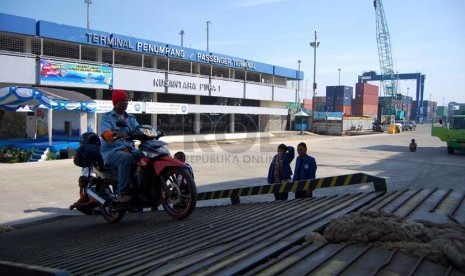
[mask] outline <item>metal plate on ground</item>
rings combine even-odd
[[[402,275],[412,273],[440,274],[461,273],[452,268],[441,266],[422,259],[408,256],[402,253],[363,245],[315,244],[304,241],[305,234],[323,229],[330,221],[345,214],[359,210],[379,210],[414,219],[423,219],[435,222],[465,223],[465,208],[462,194],[451,190],[414,190],[336,195],[317,198],[198,208],[189,219],[181,220],[172,219],[162,211],[137,213],[130,213],[118,224],[108,224],[99,216],[64,217],[0,234],[0,260],[68,271],[74,275],[94,274],[105,275],[141,275],[145,274],[162,275],[198,275],[283,274],[295,275],[323,273],[369,275],[379,273],[396,273]]]

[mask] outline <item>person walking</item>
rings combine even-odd
[[[287,146],[284,144],[280,144],[277,150],[277,154],[273,158],[272,162],[270,163],[267,180],[269,184],[279,183],[291,181],[292,171],[290,164],[294,160],[295,151],[292,146]],[[288,192],[283,193],[279,193],[275,192],[274,195],[276,200],[284,200],[288,199]]]
[[[294,171],[295,173],[293,177],[293,181],[298,181],[312,179],[316,178],[316,173],[317,167],[315,158],[307,154],[307,146],[304,142],[298,143],[297,150],[298,156],[296,159],[295,169]],[[312,190],[310,189],[306,191],[301,190],[295,192],[295,198],[299,198],[312,197]]]

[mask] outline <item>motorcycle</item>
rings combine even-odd
[[[118,122],[119,131],[115,131],[117,137],[122,137],[121,133],[125,133],[127,137],[134,142],[139,141],[138,148],[142,157],[131,168],[131,177],[133,197],[129,202],[119,203],[113,187],[117,187],[117,168],[102,166],[101,158],[95,158],[93,154],[86,154],[84,145],[89,139],[81,139],[81,145],[76,152],[75,164],[93,170],[96,176],[81,176],[79,180],[80,194],[80,199],[69,208],[76,209],[85,214],[93,214],[96,208],[108,223],[115,223],[121,220],[128,211],[149,208],[156,211],[160,203],[168,215],[177,219],[184,219],[191,215],[196,206],[197,198],[197,191],[195,182],[189,170],[185,164],[171,156],[166,143],[158,139],[165,135],[160,129],[154,130],[152,126],[142,125],[135,130],[130,130],[124,122]],[[76,161],[76,156],[90,156],[90,160],[83,162]],[[95,135],[100,142],[99,137],[94,133],[83,133],[95,141]],[[83,154],[78,154],[81,147]]]

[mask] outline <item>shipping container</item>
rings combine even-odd
[[[326,108],[327,110],[326,104],[316,104],[315,109],[315,111],[319,112],[323,112],[327,111]]]
[[[354,107],[353,112],[354,115],[365,116],[376,116],[378,113],[378,105],[370,105],[358,104],[356,103]]]
[[[326,104],[326,97],[324,96],[318,96],[314,97],[315,104]]]
[[[336,113],[337,112],[343,112],[345,116],[346,115],[352,115],[352,106],[350,105],[335,105],[334,109]]]
[[[354,103],[359,104],[377,105],[378,105],[378,96],[376,95],[366,95],[358,94],[354,100]]]
[[[334,110],[335,98],[335,87],[333,86],[327,86],[326,89],[326,105],[327,105],[329,109],[329,107],[333,107]]]
[[[379,88],[378,86],[365,83],[357,83],[356,86],[356,94],[369,95],[373,95],[378,96],[379,94]]]
[[[312,99],[303,99],[303,108],[306,109],[312,110],[313,108],[313,106]]]
[[[333,105],[326,105],[326,110],[324,111],[331,112],[337,112],[335,110],[335,106]]]
[[[330,105],[352,105],[353,93],[353,88],[348,86],[327,86],[326,89],[326,102]]]

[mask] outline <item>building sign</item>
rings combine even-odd
[[[72,86],[108,89],[112,83],[113,75],[112,68],[108,66],[103,66],[83,64],[63,62],[40,59],[40,75],[39,80],[41,85],[53,85]]]
[[[287,109],[299,109],[300,107],[300,103],[292,102],[287,102],[286,105]]]
[[[253,71],[257,70],[257,64],[254,62],[217,54],[191,49],[184,48],[172,45],[164,44],[157,42],[153,42],[114,34],[94,33],[86,32],[85,36],[88,44],[104,47],[109,47],[115,49],[129,50],[143,53],[152,54],[199,62],[239,68]]]
[[[126,110],[128,113],[137,114],[145,113],[150,114],[170,114],[174,115],[179,114],[188,114],[188,104],[172,103],[147,102],[134,101],[129,101],[128,106]],[[104,100],[95,100],[97,106],[96,113],[104,113],[113,110],[113,105],[112,101]]]
[[[188,104],[170,103],[149,102],[145,102],[146,106],[145,107],[146,113],[153,114],[188,114]]]
[[[209,84],[206,79],[206,82],[196,82],[188,81],[172,80],[168,79],[168,80],[162,78],[158,78],[153,80],[153,86],[156,87],[164,87],[175,88],[185,90],[207,91],[213,91],[218,92],[222,91],[220,85]]]

